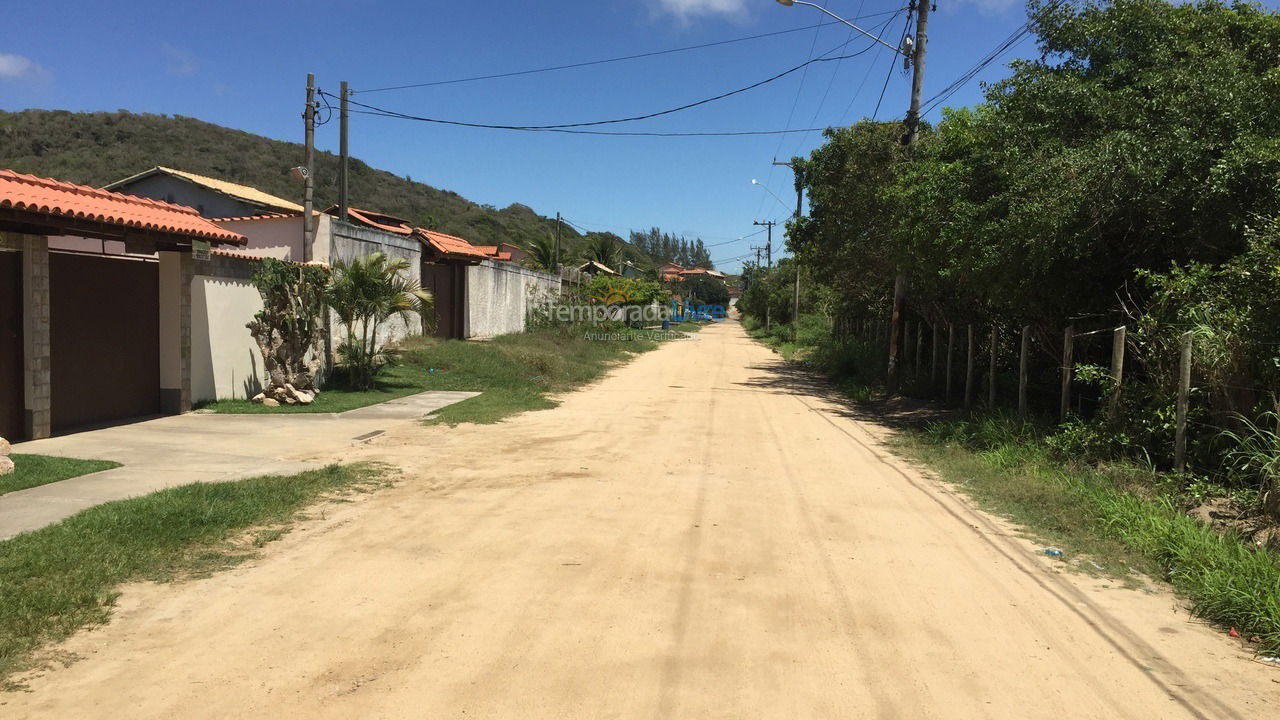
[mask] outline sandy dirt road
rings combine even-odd
[[[0,694],[0,717],[17,718],[1264,718],[1280,714],[1280,670],[1259,664],[1213,629],[1191,622],[1169,594],[1102,588],[1104,582],[1062,572],[1008,526],[977,512],[948,489],[891,457],[878,442],[884,430],[856,417],[728,323],[645,355],[557,407],[485,427],[403,428],[346,456],[392,461],[405,469],[401,483],[350,503],[329,506],[251,563],[200,581],[128,587],[112,624],[74,637],[63,649],[84,659],[30,679],[28,692]]]

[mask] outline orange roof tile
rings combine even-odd
[[[0,207],[75,219],[87,220],[108,225],[149,230],[175,235],[208,240],[215,243],[245,244],[245,236],[224,229],[201,217],[195,209],[183,206],[5,170],[0,170]]]
[[[462,238],[422,228],[413,229],[425,243],[439,254],[447,258],[456,259],[480,260],[489,259],[490,256],[477,247]]]

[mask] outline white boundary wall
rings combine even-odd
[[[560,294],[560,280],[557,276],[536,271],[508,262],[485,261],[467,268],[467,321],[466,336],[480,338],[525,331],[530,309],[536,304],[558,298]]]

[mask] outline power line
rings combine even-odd
[[[887,75],[876,105],[871,117],[874,121],[878,115],[887,87],[892,76],[897,63],[897,56],[891,56]],[[912,16],[912,12],[908,12],[899,43],[899,47],[902,47],[909,29]],[[922,0],[927,2],[932,0]]]
[[[768,78],[718,95],[682,105],[674,108],[627,117],[603,120],[543,125],[510,125],[468,122],[415,116],[348,99],[348,103],[379,114],[424,122],[464,127],[526,131],[537,130],[560,130],[639,121],[672,114],[728,98],[757,88],[773,82],[818,62],[832,62],[858,56],[870,50],[874,45],[844,56],[827,57],[826,55],[849,44],[845,43],[816,58],[812,58],[801,64],[788,69]],[[326,94],[330,97],[336,97],[321,90],[321,94]]]
[[[543,132],[597,136],[686,138],[695,137],[733,137],[762,136],[823,131],[827,128],[812,128],[777,130],[733,131],[667,132],[648,131],[602,131],[563,129],[546,129],[474,125],[478,128],[536,132]],[[354,109],[349,112],[377,117],[434,122],[433,120],[413,117],[398,113]]]
[[[999,43],[960,76],[926,101],[920,114],[921,118],[947,100],[985,68],[1021,43],[1031,31],[1034,20],[1029,20]],[[1059,1],[1046,8],[1043,12],[1052,12],[1064,4],[1066,0]]]
[[[521,76],[566,70],[652,57],[784,35],[841,23],[830,21],[812,25],[681,47],[590,61],[516,71],[473,76],[446,80],[432,81],[350,91],[353,93],[370,93],[438,86]],[[862,19],[901,12],[901,9],[862,15],[854,19]]]
[[[827,85],[809,124],[814,126],[822,111],[833,87],[840,70],[840,63],[837,63],[833,69]],[[790,156],[798,155],[807,138],[807,134],[802,136]],[[849,27],[846,40],[850,42],[853,38],[854,29]],[[878,35],[881,29],[893,20],[892,15],[874,33]],[[865,5],[865,0],[859,0],[859,7],[855,14],[860,13]]]

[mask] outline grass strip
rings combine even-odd
[[[372,464],[327,467],[290,476],[266,476],[230,482],[191,484],[89,508],[57,524],[0,542],[0,679],[25,666],[33,650],[65,638],[81,627],[107,621],[121,583],[143,580],[166,580],[228,567],[252,555],[256,546],[283,535],[281,524],[293,519],[299,510],[328,492],[372,486],[384,472]],[[246,538],[247,530],[259,528],[257,535]]]
[[[1270,654],[1280,653],[1280,556],[1252,545],[1231,531],[1221,532],[1180,511],[1170,498],[1144,491],[1153,481],[1148,470],[1130,466],[1076,466],[1054,458],[1038,436],[1013,419],[986,418],[938,423],[927,430],[908,433],[897,446],[907,454],[925,462],[945,480],[957,484],[986,509],[1006,516],[1072,553],[1083,554],[1111,574],[1121,574],[1132,568],[1163,579],[1188,600],[1192,614],[1223,627],[1235,627],[1244,638],[1259,637],[1259,649]]]
[[[0,476],[0,495],[43,485],[113,468],[120,467],[119,463],[102,460],[88,460],[28,454],[11,454],[15,467],[14,472],[8,475]]]
[[[484,394],[442,409],[432,421],[453,424],[467,422],[492,423],[519,412],[553,407],[556,403],[548,395],[573,389],[596,379],[631,355],[654,349],[664,340],[681,338],[700,327],[695,323],[674,324],[671,332],[562,326],[500,336],[484,341],[443,340],[434,338],[412,338],[403,343],[393,364],[383,370],[374,389],[365,391],[347,389],[341,369],[311,405],[269,407],[244,400],[225,400],[203,406],[218,413],[270,413],[341,412],[430,390],[477,391]]]

